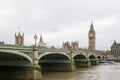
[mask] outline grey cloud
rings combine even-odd
[[[52,33],[52,35],[57,38],[55,38],[51,39],[52,38],[48,37],[47,42],[51,44],[54,43],[56,46],[58,42],[59,43],[60,43],[65,40],[65,38],[70,41],[74,39],[80,41],[80,46],[84,47],[84,46],[88,45],[88,41],[87,36],[91,20],[94,22],[97,35],[102,35],[101,37],[97,39],[97,49],[101,49],[105,50],[105,49],[109,49],[109,44],[104,48],[103,49],[103,45],[100,45],[105,43],[103,42],[107,42],[114,38],[115,40],[116,38],[119,42],[119,38],[116,36],[109,36],[109,34],[117,35],[119,32],[119,28],[118,26],[120,25],[119,21],[120,17],[120,7],[119,5],[120,1],[118,0],[0,0],[0,29],[0,35],[5,35],[1,37],[0,36],[0,40],[4,40],[8,43],[14,43],[14,33],[17,32],[18,32],[17,27],[19,24],[21,27],[21,32],[24,32],[26,37],[27,37],[25,41],[27,41],[26,43],[32,44],[33,42],[32,37],[35,33],[39,34],[42,33],[50,37]],[[98,20],[105,20],[103,19],[107,17],[112,17],[110,18],[115,19],[116,23],[112,25],[106,25],[100,24]],[[59,41],[57,36],[62,36],[60,35],[65,35],[59,38],[61,39]],[[80,33],[84,27],[85,27],[83,34]],[[103,35],[101,34],[101,30],[105,31]],[[112,29],[116,27],[118,28],[114,30]],[[111,23],[109,21],[109,20],[105,22]],[[106,28],[106,26],[111,26],[108,28]],[[51,41],[55,41],[56,39],[56,42],[55,43]],[[78,35],[75,33],[76,31],[78,34]],[[99,28],[101,25],[101,29]],[[80,34],[80,38],[78,37]],[[99,24],[99,25],[97,24],[98,22]],[[11,38],[8,37],[11,36]],[[65,30],[62,29],[67,29]],[[49,40],[50,38],[50,41],[48,41]],[[31,34],[31,38],[30,36]]]

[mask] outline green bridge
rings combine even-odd
[[[38,80],[42,78],[41,74],[43,70],[48,71],[72,71],[76,70],[77,67],[89,67],[89,66],[98,64],[98,62],[104,59],[104,56],[100,54],[97,52],[91,52],[80,50],[66,50],[62,49],[48,48],[41,48],[33,46],[21,46],[6,44],[0,44],[0,67],[5,68],[5,71],[7,68],[9,72],[12,68],[13,69],[15,70],[13,71],[18,78],[18,75],[20,79],[24,79],[22,78],[25,77],[25,79],[29,79]],[[4,71],[2,71],[3,73],[1,74],[4,74]],[[2,68],[1,70],[3,70]],[[1,75],[0,77],[2,77]],[[12,78],[11,76],[10,78]],[[19,71],[20,70],[22,71]]]

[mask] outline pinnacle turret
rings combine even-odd
[[[38,45],[39,47],[46,48],[47,46],[46,42],[45,44],[43,40],[42,34],[41,33],[40,38]]]
[[[40,42],[43,42],[42,33],[40,36]]]

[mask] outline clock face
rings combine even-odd
[[[90,36],[93,36],[93,34],[90,34]]]

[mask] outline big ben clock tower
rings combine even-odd
[[[92,22],[91,21],[90,29],[88,35],[89,41],[89,45],[88,50],[92,52],[96,51],[95,50],[95,32],[94,27]]]

